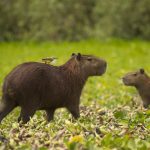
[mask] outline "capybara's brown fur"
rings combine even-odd
[[[0,123],[3,118],[17,106],[21,106],[21,112],[18,121],[22,120],[24,124],[32,117],[37,110],[45,110],[47,115],[47,120],[49,121],[53,119],[54,112],[57,108],[64,107],[68,109],[75,118],[79,118],[79,105],[81,92],[86,81],[89,76],[100,76],[105,72],[106,68],[106,61],[90,55],[82,55],[80,53],[76,54],[72,54],[72,56],[64,65],[58,66],[54,66],[46,64],[35,62],[29,62],[19,65],[8,74],[5,79],[3,86],[3,93],[2,100],[0,106]]]
[[[124,76],[123,79],[124,84],[128,86],[134,86],[138,91],[140,96],[141,96],[143,103],[143,105],[146,109],[148,106],[149,104],[150,106],[150,77],[145,73],[144,69],[141,69],[135,72],[131,72]]]

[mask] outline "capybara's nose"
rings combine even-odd
[[[104,68],[108,67],[107,66],[107,63],[104,59],[103,64]]]
[[[120,78],[123,80],[125,80],[125,77]]]
[[[107,66],[107,62],[105,60],[104,63],[105,69]]]

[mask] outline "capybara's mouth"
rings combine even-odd
[[[103,68],[102,75],[106,72],[106,68],[107,67]]]
[[[101,75],[102,75],[106,72],[107,66],[107,64],[106,61],[102,70]]]
[[[103,75],[106,71],[106,67],[102,68],[104,69],[100,69],[99,73],[96,74],[98,75]]]
[[[122,80],[124,84],[125,85],[129,85],[129,84],[125,78],[122,78]]]

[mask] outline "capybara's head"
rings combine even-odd
[[[94,56],[90,55],[81,55],[80,53],[76,54],[74,54],[73,52],[72,57],[77,63],[80,68],[81,72],[82,70],[86,76],[99,76],[105,73],[107,65],[106,61],[104,59],[98,58]]]
[[[145,69],[139,69],[138,71],[132,72],[129,73],[125,75],[122,79],[123,79],[123,83],[128,86],[135,86],[136,87],[142,84],[143,84],[143,83],[147,78],[147,76],[144,70]]]

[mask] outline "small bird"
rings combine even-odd
[[[44,62],[46,64],[52,64],[50,63],[57,59],[56,57],[48,57],[46,58],[42,58],[42,62]]]

